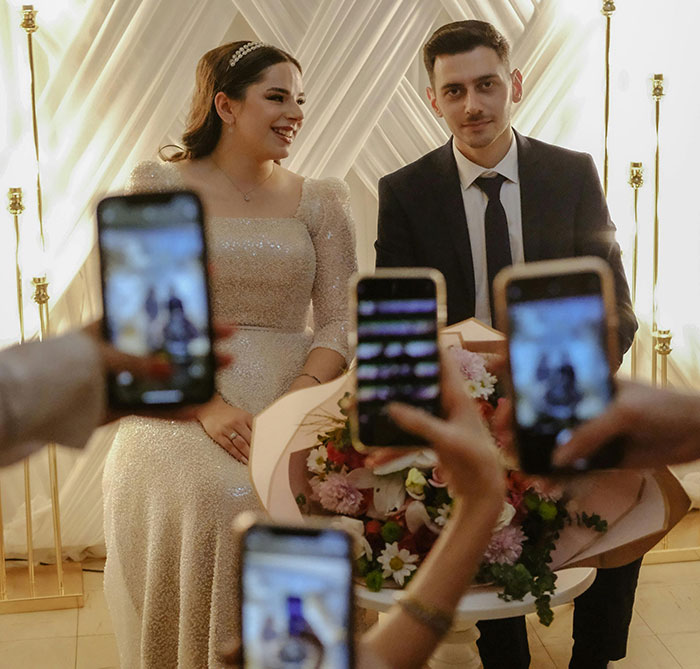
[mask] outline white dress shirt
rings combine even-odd
[[[500,197],[507,218],[512,260],[514,264],[524,262],[522,224],[517,145],[513,133],[510,146],[503,159],[493,168],[487,169],[472,162],[461,153],[453,141],[453,150],[458,170],[471,247],[474,272],[475,290],[475,317],[490,326],[492,322],[490,310],[484,223],[488,197],[474,182],[480,176],[495,176],[496,172],[506,178],[501,188]]]

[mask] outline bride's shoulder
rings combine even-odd
[[[181,189],[185,187],[180,171],[175,163],[150,160],[138,162],[131,172],[127,186],[127,192],[160,192],[170,190]]]
[[[308,192],[310,197],[328,203],[339,202],[344,203],[350,199],[350,192],[349,187],[345,181],[336,177],[328,177],[319,179],[309,178],[305,178],[305,187]]]

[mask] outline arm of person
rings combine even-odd
[[[351,276],[357,269],[354,225],[350,211],[349,190],[348,185],[338,179],[328,179],[321,182],[319,195],[322,211],[320,219],[314,227],[310,227],[310,233],[315,250],[316,272],[311,296],[313,308],[314,328],[314,337],[309,354],[301,371],[290,387],[292,391],[330,381],[338,376],[349,361],[350,354],[348,341],[349,315],[348,283]]]
[[[553,459],[555,466],[565,466],[574,463],[579,459],[589,457],[612,439],[622,437],[625,450],[623,460],[619,466],[627,468],[648,468],[700,459],[700,396],[666,389],[658,389],[631,381],[618,381],[618,394],[607,411],[577,428],[569,442],[556,450]]]
[[[73,333],[43,342],[34,342],[4,350],[0,354],[0,465],[4,466],[28,456],[50,441],[77,448],[84,446],[92,432],[102,421],[105,411],[105,389],[99,346],[91,337],[80,333]]]
[[[106,403],[105,373],[127,370],[137,377],[163,378],[171,374],[170,366],[157,357],[141,357],[122,353],[102,340],[97,323],[84,330],[39,342],[26,343],[0,352],[0,466],[12,464],[51,442],[75,448],[83,447],[96,427],[132,413],[109,408]],[[138,414],[155,417],[185,420],[194,418],[195,408],[186,406],[174,409],[145,408]],[[216,325],[216,336],[229,336],[235,331],[232,325]],[[218,366],[230,365],[231,357],[218,355]]]
[[[414,246],[411,242],[407,215],[389,181],[384,177],[378,182],[378,215],[377,238],[375,243],[376,257],[376,267],[410,267],[417,265],[414,253]]]
[[[434,447],[440,460],[441,469],[456,500],[452,516],[425,560],[404,592],[415,612],[416,605],[427,616],[437,612],[440,618],[451,619],[462,596],[473,580],[501,509],[505,493],[505,479],[491,438],[473,402],[462,390],[458,374],[450,364],[443,364],[443,401],[448,419],[443,420],[406,406],[392,406],[391,414],[401,427],[425,437]],[[358,650],[359,668],[380,666],[410,668],[422,668],[439,642],[440,636],[434,628],[419,619],[402,605],[394,605],[384,620],[367,632],[361,640]]]
[[[618,321],[619,347],[619,363],[624,354],[631,346],[637,327],[637,321],[632,307],[629,288],[623,266],[620,248],[615,238],[615,227],[611,219],[598,174],[591,156],[586,156],[581,195],[576,214],[577,255],[593,255],[601,257],[608,262],[614,273]]]

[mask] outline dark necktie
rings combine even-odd
[[[498,173],[495,177],[479,177],[473,182],[488,196],[488,202],[485,212],[485,241],[490,307],[493,318],[493,280],[497,273],[503,268],[512,264],[512,260],[506,213],[500,199],[501,187],[506,178]]]

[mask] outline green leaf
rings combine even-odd
[[[387,521],[384,525],[381,530],[381,535],[384,540],[388,543],[392,543],[400,540],[403,534],[403,530],[396,522],[392,521]]]
[[[365,554],[355,560],[357,571],[360,576],[366,576],[369,572],[371,567],[371,563],[367,558]]]
[[[556,518],[557,514],[557,507],[555,503],[550,501],[542,500],[539,505],[538,512],[542,519],[546,521],[552,521]]]
[[[365,582],[368,589],[373,592],[377,592],[381,590],[384,582],[384,578],[381,571],[377,570],[373,570],[368,573],[365,578]]]

